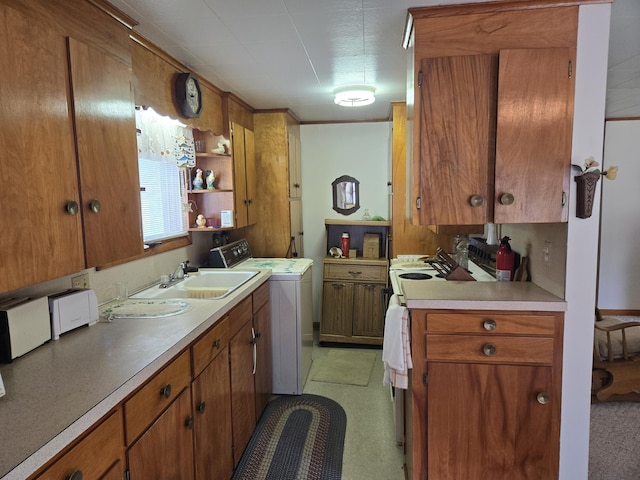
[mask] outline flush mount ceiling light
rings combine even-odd
[[[335,100],[334,101],[337,105],[350,107],[365,106],[374,103],[375,99],[375,87],[366,85],[354,85],[350,86],[345,86],[334,89]]]

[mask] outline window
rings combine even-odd
[[[195,165],[195,154],[192,130],[179,122],[159,115],[150,108],[136,108],[136,124],[138,132],[138,158],[141,192],[141,201],[143,236],[145,243],[155,242],[175,237],[187,235],[188,230],[188,220],[186,211],[187,201],[187,178],[186,167]]]

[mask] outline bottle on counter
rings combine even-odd
[[[501,239],[500,246],[496,253],[496,281],[511,281],[513,276],[514,262],[514,254],[509,243],[510,238],[506,236]]]
[[[345,258],[349,258],[350,239],[348,233],[343,233],[342,236],[341,240],[341,244],[342,256]]]

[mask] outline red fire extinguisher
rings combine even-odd
[[[501,239],[501,244],[496,254],[496,281],[511,281],[514,267],[514,254],[509,243],[510,238],[506,236]]]

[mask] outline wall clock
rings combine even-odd
[[[190,118],[195,118],[199,117],[202,110],[202,99],[201,90],[198,79],[189,73],[180,73],[177,77],[175,83],[175,91],[177,104],[183,116]]]

